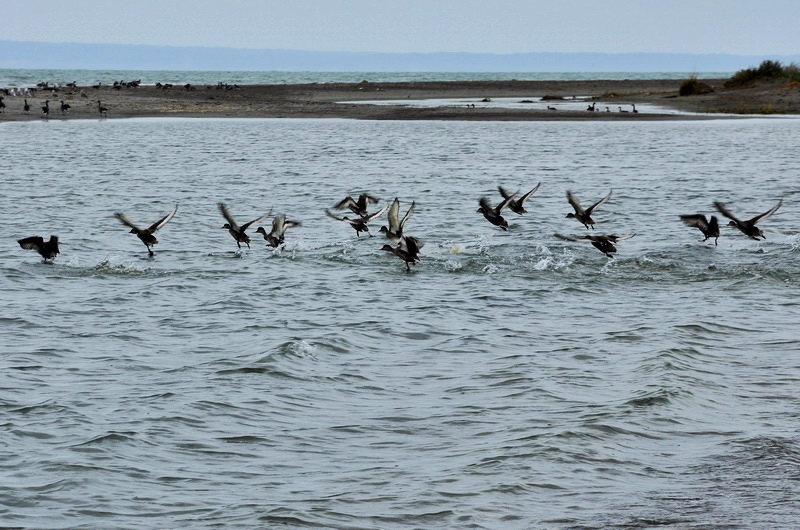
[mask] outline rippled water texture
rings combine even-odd
[[[799,522],[798,327],[798,205],[800,120],[757,120],[695,122],[471,123],[286,120],[121,120],[37,122],[2,124],[0,286],[0,425],[0,520],[3,526],[62,528],[304,527],[349,528],[504,528],[559,527],[790,528]],[[425,241],[422,259],[408,274],[399,258],[380,250],[384,237],[358,237],[350,227],[326,216],[323,210],[346,195],[364,192],[417,207],[405,230]],[[747,219],[782,200],[782,209],[761,224],[768,238],[759,243],[724,225],[718,247],[678,220],[679,213],[712,213],[715,199]],[[238,251],[215,204],[224,200],[241,223],[273,210],[303,224],[287,231],[285,247],[274,251],[254,236],[251,250]],[[582,235],[588,231],[566,215],[569,188],[587,205],[614,189],[611,200],[595,212],[596,233],[634,234],[610,260],[590,245],[559,240],[552,234]],[[524,216],[507,212],[511,230],[503,233],[475,212],[480,195],[498,202],[497,184],[523,192],[542,181]],[[177,205],[178,215],[159,232],[154,259],[112,214],[119,211],[145,227]],[[49,265],[14,242],[23,236],[59,235],[62,255]]]

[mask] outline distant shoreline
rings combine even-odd
[[[563,120],[662,120],[717,119],[731,115],[773,114],[800,115],[800,87],[792,84],[772,84],[729,91],[723,87],[724,79],[703,79],[715,92],[697,96],[678,96],[681,81],[673,79],[645,80],[521,81],[470,81],[319,83],[280,85],[204,86],[159,88],[154,86],[124,87],[116,88],[106,85],[100,87],[82,86],[37,91],[27,98],[31,109],[28,113],[23,112],[24,96],[5,96],[5,113],[0,114],[0,122],[42,120],[41,107],[49,99],[49,119],[102,119],[97,103],[108,109],[107,118],[157,117],[260,118],[336,118],[386,120],[548,121]],[[539,102],[546,97],[554,103],[575,98],[595,104],[598,111],[589,112],[585,108],[551,111],[539,104],[524,108],[506,108],[478,103],[495,98],[518,98],[522,101]],[[429,99],[457,99],[469,103],[456,105],[424,107],[416,106],[355,104],[359,101],[390,100],[425,100]],[[633,105],[667,107],[672,112],[619,112],[631,109]],[[61,100],[70,107],[68,112],[61,113]],[[608,106],[610,112],[598,112]]]

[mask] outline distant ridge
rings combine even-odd
[[[765,59],[779,60],[785,64],[800,62],[800,55],[759,55],[749,56],[722,54],[625,53],[617,54],[595,53],[519,53],[507,54],[461,53],[397,53],[329,52],[289,50],[204,47],[182,47],[137,45],[25,42],[0,40],[0,69],[77,69],[238,71],[421,72],[732,72],[757,65]]]

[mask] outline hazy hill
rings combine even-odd
[[[800,61],[800,56],[747,56],[716,54],[662,54],[640,53],[612,54],[588,53],[526,53],[504,54],[454,53],[386,53],[320,52],[291,50],[153,46],[142,45],[89,44],[0,41],[0,68],[51,69],[178,70],[329,71],[454,71],[497,72],[662,72],[730,72],[757,65],[764,59],[780,60],[786,64]]]

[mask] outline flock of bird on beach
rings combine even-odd
[[[348,223],[355,231],[358,238],[364,231],[372,238],[368,224],[387,212],[387,224],[379,229],[389,241],[380,250],[391,252],[405,263],[407,271],[411,272],[410,266],[419,262],[423,242],[415,237],[404,233],[405,224],[415,210],[414,200],[401,218],[399,198],[371,213],[367,210],[370,206],[379,203],[379,199],[367,193],[362,193],[356,199],[349,195],[331,207],[336,210],[350,210],[356,217],[340,216],[326,208],[325,213],[333,219]],[[528,213],[524,204],[541,187],[541,182],[522,196],[517,192],[511,193],[501,186],[497,186],[502,200],[493,206],[489,198],[480,197],[478,211],[490,223],[504,231],[509,229],[508,221],[502,215],[505,208],[519,215]],[[747,220],[741,220],[734,216],[722,202],[713,202],[717,211],[730,220],[729,225],[736,228],[749,238],[756,240],[765,239],[765,235],[757,224],[775,213],[783,203],[780,199],[771,209]],[[154,234],[174,217],[178,209],[177,205],[171,211],[147,228],[140,228],[120,212],[113,215],[143,242],[150,257],[155,256],[152,247],[159,243]],[[271,211],[246,223],[239,225],[225,204],[220,201],[218,208],[226,222],[223,226],[235,240],[238,248],[244,243],[249,250],[251,240],[245,230],[260,223],[272,215]],[[614,243],[632,238],[636,234],[616,235],[597,235],[567,236],[555,232],[554,237],[567,241],[590,243],[610,259],[617,250]],[[566,197],[574,212],[567,213],[566,217],[576,219],[587,229],[594,229],[593,212],[611,199],[612,191],[585,209],[571,191],[567,191]],[[288,220],[284,214],[274,216],[269,233],[262,225],[255,232],[262,234],[269,247],[277,248],[284,244],[286,230],[300,225],[299,221]],[[720,233],[718,220],[714,215],[688,214],[679,216],[686,225],[699,229],[704,236],[703,243],[713,237],[716,246]],[[53,234],[47,242],[39,235],[17,240],[21,248],[37,251],[46,261],[53,260],[59,254],[58,237]]]

